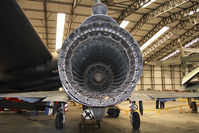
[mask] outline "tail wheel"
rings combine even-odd
[[[191,102],[192,113],[198,113],[197,106],[196,102]]]
[[[63,114],[59,112],[56,116],[55,125],[56,129],[63,129]]]
[[[140,127],[140,117],[138,112],[135,112],[131,113],[131,123],[134,129],[139,129]]]

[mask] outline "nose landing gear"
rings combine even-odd
[[[133,127],[133,129],[138,130],[140,127],[140,117],[138,112],[135,111],[139,108],[138,107],[135,103],[136,102],[131,102],[130,105],[131,114],[130,115],[130,121]]]
[[[63,127],[65,123],[66,118],[65,115],[65,103],[61,103],[60,107],[58,108],[55,121],[55,125],[56,129],[63,129]]]

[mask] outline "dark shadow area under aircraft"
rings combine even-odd
[[[66,113],[66,123],[63,130],[56,130],[54,127],[54,120],[52,116],[50,117],[41,114],[37,116],[35,121],[27,120],[25,115],[14,114],[4,115],[0,114],[0,131],[7,133],[36,133],[34,132],[41,133],[161,133],[188,133],[186,132],[195,133],[199,132],[198,126],[199,122],[199,118],[197,114],[185,113],[179,113],[179,109],[171,109],[168,113],[164,112],[157,114],[157,112],[146,112],[142,117],[142,122],[140,130],[133,130],[133,129],[129,121],[129,116],[126,116],[124,112],[122,112],[118,119],[112,118],[106,118],[102,120],[101,124],[101,128],[99,128],[95,125],[85,125],[80,129],[79,127],[81,108],[78,106],[69,105],[69,109]],[[152,102],[148,102],[144,104],[148,107],[149,106],[154,106]]]

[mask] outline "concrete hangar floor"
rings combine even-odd
[[[121,112],[119,118],[104,118],[101,123],[101,128],[99,128],[95,125],[84,125],[81,129],[79,128],[80,116],[82,112],[80,105],[75,106],[71,103],[68,104],[68,112],[66,112],[66,123],[63,130],[56,130],[54,126],[54,120],[53,116],[37,115],[35,121],[28,120],[26,115],[22,115],[10,113],[0,113],[0,133],[169,133],[199,133],[199,127],[198,129],[199,121],[199,114],[192,114],[188,106],[183,106],[186,105],[185,100],[180,99],[180,100],[168,102],[166,104],[166,109],[162,110],[155,110],[155,102],[153,101],[148,102],[144,102],[144,114],[141,118],[141,126],[140,130],[133,130],[130,122],[128,108],[128,102],[124,102],[119,105]]]

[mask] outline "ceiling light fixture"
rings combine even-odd
[[[159,31],[151,38],[145,43],[142,45],[140,49],[141,49],[142,52],[146,47],[147,47],[154,41],[164,33],[170,28],[165,26]]]
[[[122,22],[120,25],[121,28],[125,29],[129,23],[130,22],[125,20],[123,21]]]
[[[150,5],[152,3],[157,0],[150,0],[150,1],[148,0],[145,1],[146,4],[145,4],[142,6],[144,8]],[[149,1],[149,2],[148,1]],[[147,3],[148,2],[148,3]]]
[[[64,27],[65,19],[65,15],[67,14],[61,13],[57,13],[57,22],[56,37],[56,50],[61,48],[63,39]]]
[[[196,11],[191,11],[188,13],[184,15],[186,16],[190,16],[194,14],[199,12],[199,9],[194,10]]]

